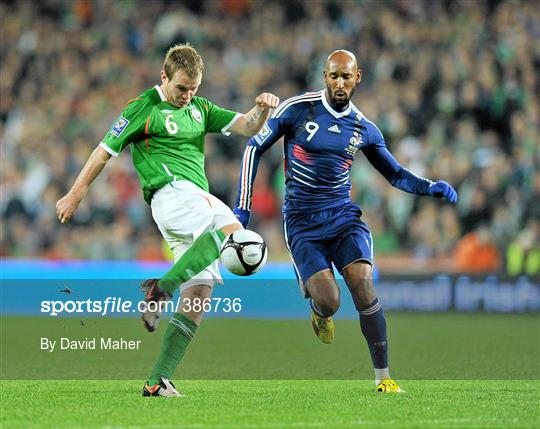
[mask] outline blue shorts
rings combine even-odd
[[[373,244],[371,234],[367,225],[361,221],[361,209],[355,204],[351,202],[342,206],[313,213],[292,214],[288,213],[284,215],[284,227],[286,243],[291,254],[300,281],[304,283],[316,273],[326,269],[332,269],[332,262],[340,273],[347,266],[356,261],[362,260],[373,264]]]

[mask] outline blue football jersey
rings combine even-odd
[[[285,100],[275,111],[259,133],[248,141],[242,160],[236,207],[246,210],[251,209],[252,188],[260,156],[280,138],[284,136],[284,158],[286,185],[284,212],[289,213],[324,210],[336,207],[350,201],[350,171],[357,152],[362,151],[373,165],[395,186],[406,191],[421,194],[426,194],[430,181],[417,177],[402,167],[388,151],[382,134],[375,124],[370,121],[351,103],[341,112],[335,110],[327,101],[324,90],[305,94]]]

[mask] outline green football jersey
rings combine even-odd
[[[195,96],[187,106],[178,108],[168,103],[160,87],[157,85],[129,102],[114,125],[105,136],[100,144],[110,155],[117,156],[127,145],[131,145],[131,153],[134,166],[140,179],[145,201],[150,204],[153,193],[164,185],[176,180],[188,180],[208,192],[208,183],[204,169],[205,162],[204,147],[206,134],[220,132],[226,135],[230,134],[227,130],[232,126],[237,118],[238,113],[218,107],[204,98]]]

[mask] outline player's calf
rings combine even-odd
[[[183,314],[190,318],[196,325],[200,325],[201,322],[204,315],[205,302],[209,302],[211,300],[213,288],[208,284],[202,284],[198,285],[194,285],[182,291],[178,309],[176,311]]]
[[[386,323],[384,312],[376,296],[372,279],[372,265],[363,261],[358,261],[346,267],[343,271],[344,278],[352,297],[356,308],[359,314],[359,319],[361,331],[368,345],[375,374],[375,381],[378,391],[392,391],[396,384],[391,380],[388,365],[388,349]],[[382,383],[389,379],[389,383]]]

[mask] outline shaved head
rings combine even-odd
[[[332,64],[345,64],[349,63],[353,64],[353,67],[357,68],[357,61],[355,56],[352,52],[345,50],[336,50],[329,55],[326,61],[325,70],[328,70]]]
[[[326,95],[328,101],[336,110],[340,111],[346,109],[351,99],[357,84],[360,83],[362,72],[358,67],[356,58],[354,54],[346,50],[336,50],[329,55],[326,61],[324,72],[324,78],[327,86]]]

